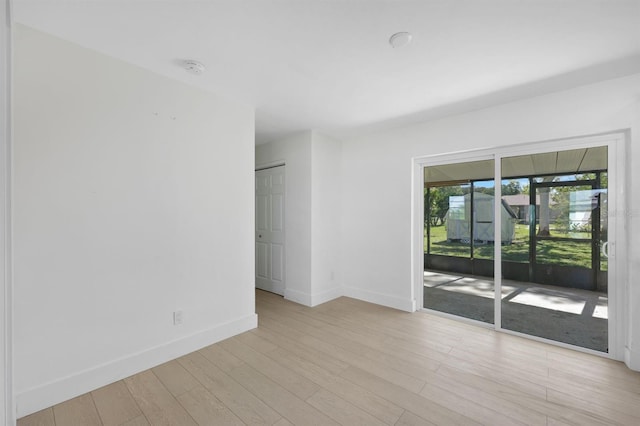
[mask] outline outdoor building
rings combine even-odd
[[[494,196],[479,192],[475,192],[462,196],[449,196],[449,209],[446,216],[447,239],[451,241],[458,241],[469,242],[471,233],[473,231],[473,240],[482,243],[494,242],[494,213],[495,209]],[[514,238],[516,215],[507,202],[503,202],[501,210],[502,219],[501,226],[501,243],[510,244]],[[472,217],[473,221],[468,219]]]

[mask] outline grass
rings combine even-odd
[[[541,240],[537,242],[536,253],[537,263],[571,266],[578,266],[591,268],[591,241],[565,241]],[[470,257],[470,243],[447,241],[446,226],[441,225],[430,228],[431,236],[431,254],[461,257]],[[511,244],[502,245],[502,256],[505,261],[525,263],[529,261],[529,229],[527,225],[516,224],[515,237]],[[480,244],[476,242],[474,246],[474,258],[485,259],[494,259],[494,244]],[[589,234],[580,235],[563,233],[552,229],[552,236],[564,238],[570,237],[589,238]],[[427,252],[427,237],[425,228],[424,251]],[[606,260],[602,260],[601,270],[606,270],[607,266]]]

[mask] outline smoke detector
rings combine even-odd
[[[204,64],[194,60],[187,60],[185,61],[184,62],[184,67],[186,71],[196,75],[200,75],[204,73],[205,69],[205,68]]]
[[[399,32],[392,35],[389,40],[390,45],[394,48],[400,48],[409,44],[412,40],[412,34],[408,32]]]

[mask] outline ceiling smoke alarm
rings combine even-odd
[[[193,74],[200,75],[204,73],[205,69],[205,68],[204,64],[194,60],[188,60],[184,62],[184,66],[185,70]]]
[[[408,32],[399,32],[392,35],[389,40],[390,45],[394,48],[399,48],[408,45],[412,40],[412,34]]]

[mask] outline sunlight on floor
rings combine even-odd
[[[580,315],[591,315],[596,318],[608,319],[608,298],[597,293],[582,290],[563,288],[559,291],[557,287],[537,285],[509,280],[501,288],[502,298],[508,303],[514,303]],[[492,279],[488,278],[472,277],[428,271],[424,271],[424,286],[458,293],[493,299],[494,295],[494,284]]]
[[[511,299],[510,302],[539,307],[552,310],[565,312],[580,315],[583,311],[586,304],[586,300],[580,300],[570,293],[533,287],[525,290]]]
[[[603,296],[599,297],[593,315],[594,317],[604,319],[608,319],[608,298],[606,297],[601,297]]]

